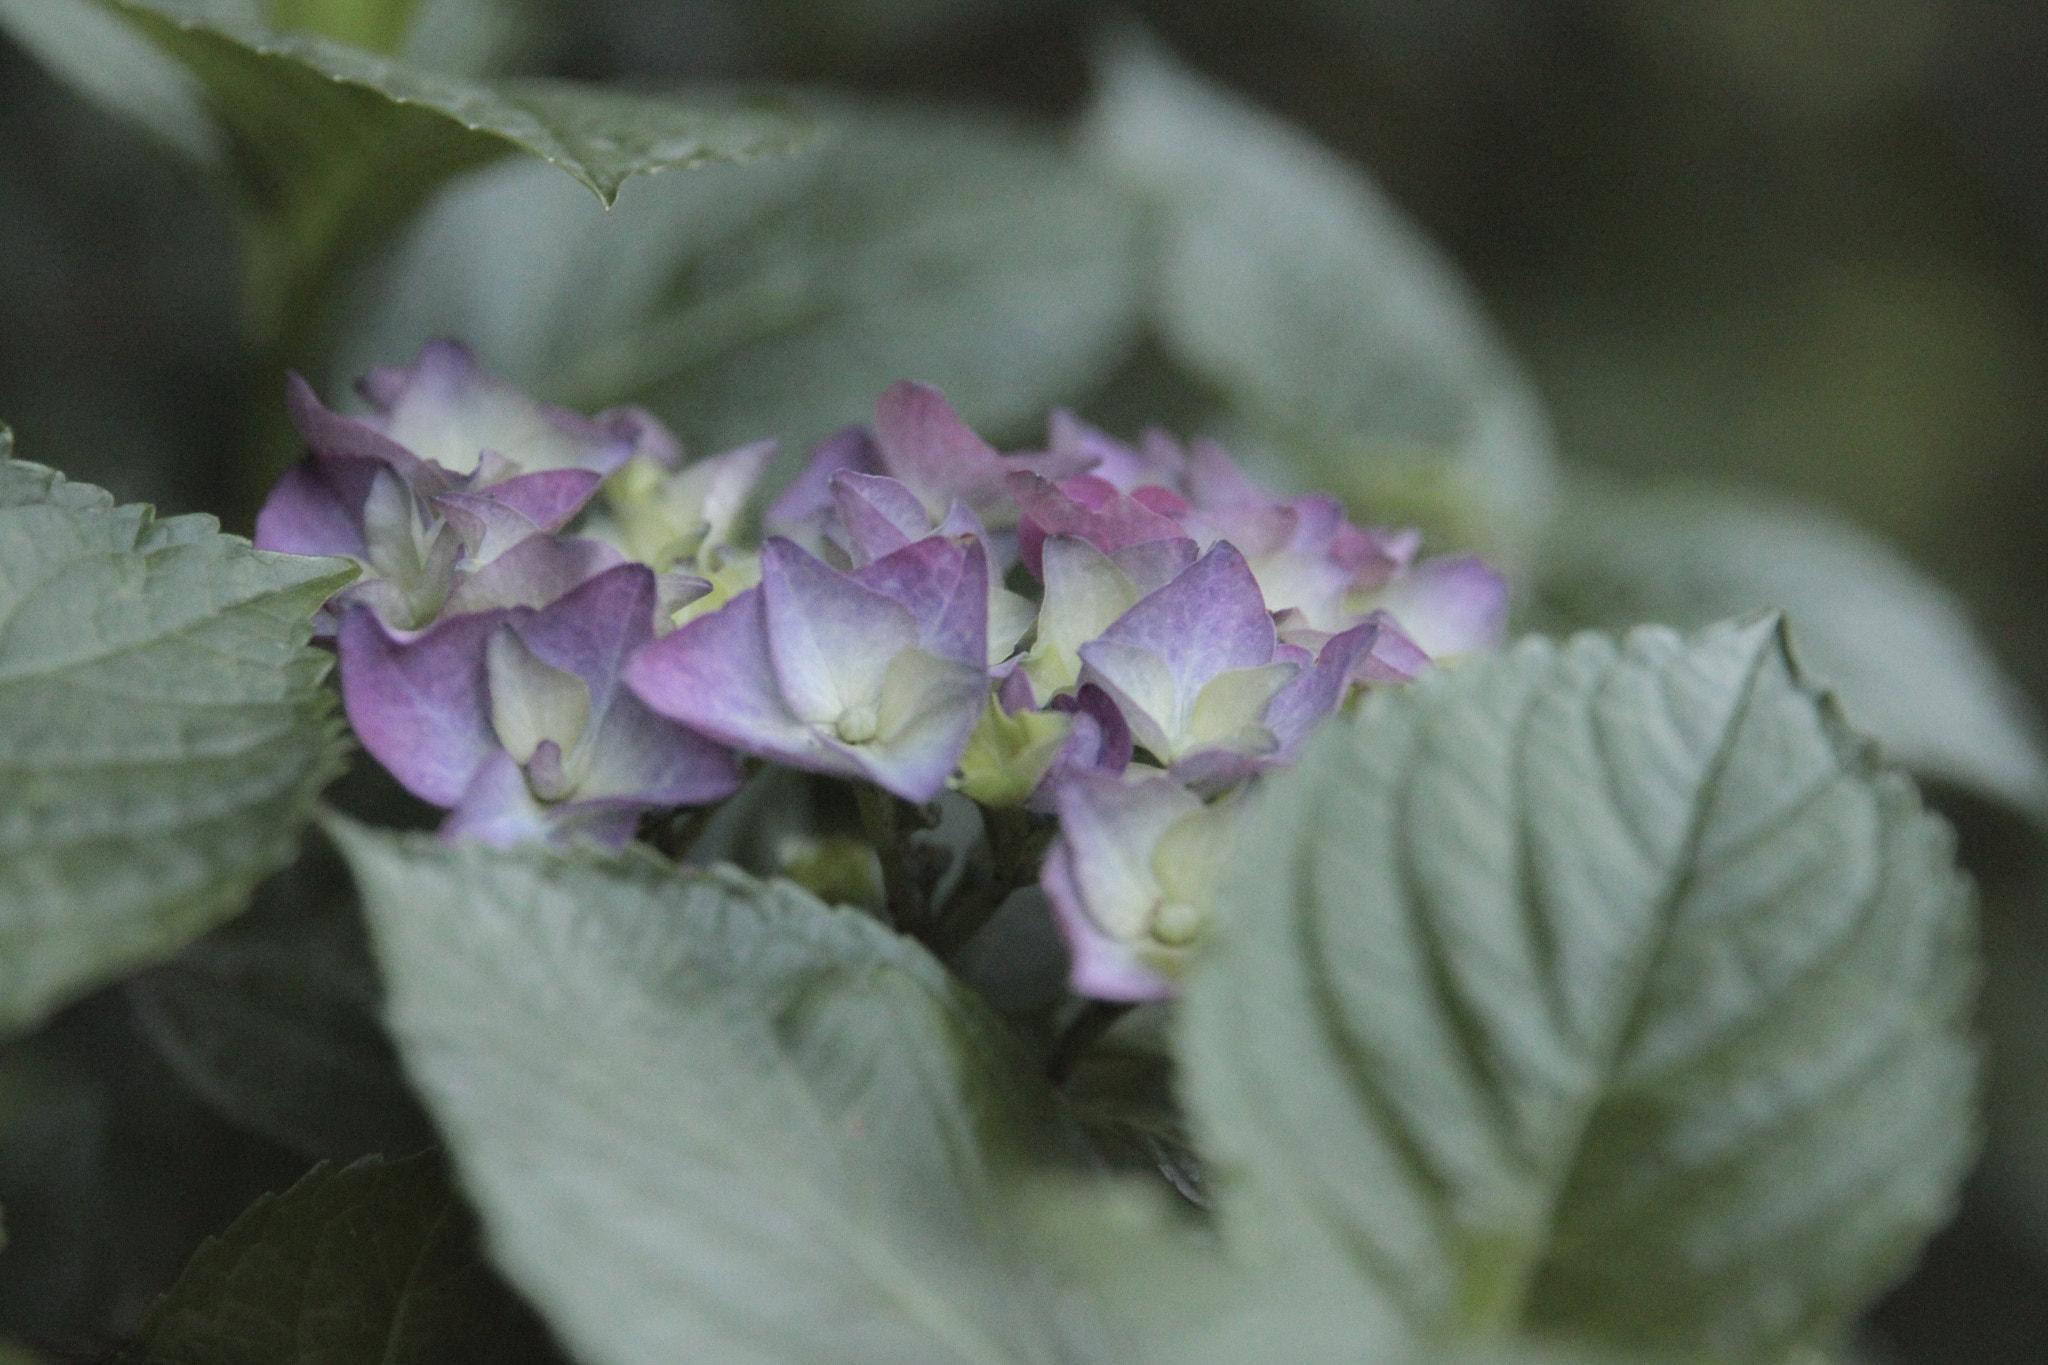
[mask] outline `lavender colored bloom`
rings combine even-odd
[[[327,411],[301,377],[291,376],[287,394],[293,420],[311,451],[281,479],[258,516],[257,541],[260,548],[351,557],[363,574],[332,606],[368,605],[393,629],[421,630],[439,614],[541,604],[621,559],[588,543],[556,539],[555,533],[580,511],[608,473],[641,450],[670,451],[673,439],[648,415],[624,410],[593,420],[539,404],[482,372],[466,349],[448,341],[427,344],[412,367],[374,371],[359,386],[376,411],[356,419]]]
[[[1227,542],[1220,542],[1190,568],[1119,616],[1097,639],[1078,648],[1083,680],[1097,684],[1116,701],[1138,742],[1169,767],[1205,748],[1260,755],[1278,747],[1264,717],[1279,693],[1303,671],[1305,659],[1299,651],[1281,652],[1275,627],[1244,557]]]
[[[708,740],[653,714],[621,684],[627,657],[653,637],[654,575],[642,565],[621,565],[603,572],[543,608],[519,607],[451,617],[410,638],[393,635],[366,606],[351,607],[342,620],[338,641],[344,704],[359,739],[410,792],[434,804],[455,809],[444,832],[499,843],[580,835],[616,845],[631,837],[640,815],[652,809],[717,801],[735,790],[741,777],[730,753]]]
[[[1083,668],[1079,652],[1143,599],[1162,588],[1194,564],[1197,557],[1195,543],[1188,539],[1144,541],[1109,553],[1076,536],[1054,535],[1042,544],[1040,572],[1045,586],[1037,617],[1037,634],[1021,668],[1036,704],[1043,705],[1078,686]]]
[[[1132,769],[1120,776],[1102,772],[1076,772],[1057,784],[1056,801],[1061,831],[1042,868],[1041,881],[1070,952],[1069,985],[1078,994],[1096,999],[1133,1002],[1171,997],[1190,949],[1200,940],[1211,918],[1215,885],[1227,858],[1237,806],[1233,798],[1208,804],[1177,780],[1154,769]]]
[[[973,538],[930,536],[849,572],[835,569],[786,539],[772,538],[762,548],[760,585],[642,650],[628,667],[627,679],[636,693],[658,712],[747,752],[811,770],[866,778],[908,800],[928,800],[945,786],[981,716],[987,691],[988,563],[984,546]]]
[[[970,537],[979,541],[993,564],[994,551],[978,517],[956,500],[936,527],[922,504],[898,480],[843,469],[830,481],[837,517],[833,530],[835,543],[858,570],[923,539]],[[1005,588],[996,574],[989,574],[988,664],[993,667],[1007,659],[1038,616],[1035,604]]]
[[[808,467],[768,512],[768,527],[817,549],[829,536],[826,528],[834,514],[832,481],[840,472],[888,476],[903,485],[934,519],[945,518],[956,501],[965,505],[986,527],[1008,528],[1018,515],[1004,482],[1014,472],[1033,472],[1058,480],[1087,472],[1093,457],[1060,451],[1003,456],[966,425],[938,389],[904,380],[886,390],[878,402],[872,432],[854,427],[838,434],[817,448]]]
[[[1373,592],[1354,597],[1354,605],[1382,610],[1392,615],[1416,646],[1433,658],[1451,658],[1470,653],[1501,648],[1506,632],[1509,596],[1508,583],[1494,568],[1474,556],[1427,559]]]
[[[1075,536],[1108,553],[1155,541],[1186,539],[1188,534],[1177,518],[1189,510],[1186,503],[1170,491],[1147,487],[1127,496],[1111,483],[1091,476],[1079,476],[1056,484],[1033,473],[1011,474],[1006,485],[1021,510],[1018,539],[1022,561],[1034,575],[1042,577],[1042,546],[1049,535]]]

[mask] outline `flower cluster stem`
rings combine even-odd
[[[926,910],[924,894],[899,816],[898,801],[893,795],[865,782],[853,784],[864,835],[874,848],[881,865],[887,911],[895,928],[902,932],[915,932],[924,927]]]
[[[1046,1077],[1056,1086],[1063,1086],[1088,1050],[1135,1006],[1128,1002],[1088,1001],[1075,1016],[1055,1042],[1045,1064]]]

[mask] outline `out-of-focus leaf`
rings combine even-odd
[[[139,1341],[120,1357],[126,1365],[437,1365],[510,1365],[557,1360],[544,1328],[491,1270],[478,1243],[473,1216],[452,1187],[439,1154],[424,1154],[393,1163],[368,1157],[340,1171],[321,1165],[284,1194],[260,1198],[224,1234],[199,1248],[179,1280],[144,1320]]]
[[[116,14],[88,0],[0,0],[0,28],[86,98],[141,125],[187,156],[203,164],[215,164],[225,157],[224,139],[205,106],[204,90],[198,78]]]
[[[330,696],[321,686],[330,658],[307,646],[312,610],[355,572],[343,561],[258,552],[202,515],[158,521],[146,506],[115,506],[110,495],[0,450],[0,977],[0,1034],[30,1026],[69,998],[177,948],[242,909],[257,880],[288,858],[316,791],[339,769],[340,744]]]
[[[174,1281],[196,1245],[226,1226],[262,1192],[285,1187],[305,1172],[305,1160],[228,1125],[177,1081],[136,1028],[119,992],[101,992],[65,1012],[33,1036],[0,1046],[0,1201],[6,1205],[8,1244],[0,1253],[0,1336],[36,1342],[62,1358],[105,1359],[120,1340],[132,1337],[147,1307]]]
[[[1231,1238],[1262,1253],[1348,1260],[1428,1333],[1470,1338],[1528,1330],[1695,1358],[1777,1362],[1795,1345],[1831,1342],[1946,1216],[1972,1149],[1974,1053],[1964,1033],[1974,978],[1967,886],[1953,868],[1951,834],[1796,675],[1776,621],[1713,628],[1689,642],[1662,628],[1554,645],[1542,638],[1368,701],[1356,720],[1335,725],[1260,798],[1221,896],[1223,920],[1182,1001],[1186,1087]]]
[[[1819,683],[1836,691],[1851,722],[1880,741],[1889,758],[1928,778],[1946,780],[2048,820],[2048,765],[2027,703],[1971,628],[1963,605],[1879,539],[1838,518],[1794,505],[1684,489],[1629,494],[1588,486],[1576,489],[1549,530],[1539,562],[1532,625],[1555,631],[1656,621],[1687,629],[1744,612],[1776,607],[1788,613],[1801,666]]]
[[[1253,436],[1273,444],[1305,481],[1342,492],[1372,517],[1411,516],[1507,552],[1525,543],[1551,488],[1549,429],[1533,394],[1456,273],[1362,174],[1300,131],[1201,79],[1135,38],[1104,64],[1102,92],[1085,130],[1094,161],[1149,203],[1154,248],[1150,288],[1154,320],[1172,357],[1223,392]]]
[[[1071,1150],[1046,1090],[999,1024],[918,947],[855,911],[829,908],[786,884],[761,884],[729,869],[686,875],[654,859],[499,850],[372,833],[337,821],[334,830],[356,873],[389,989],[393,1032],[483,1217],[496,1259],[586,1365],[645,1365],[685,1360],[801,1363],[1056,1362],[1089,1359],[1015,1223],[1009,1189],[1025,1174]]]
[[[831,108],[834,131],[807,156],[639,184],[608,214],[534,167],[496,167],[445,190],[362,291],[341,347],[337,380],[411,354],[428,335],[459,335],[508,376],[568,403],[591,406],[630,399],[650,405],[691,441],[712,448],[774,436],[799,444],[870,416],[876,396],[892,381],[911,376],[939,385],[971,421],[997,432],[1036,432],[1049,405],[1084,393],[1116,360],[1138,325],[1135,220],[1125,199],[1075,164],[1050,138],[1004,124],[883,107]]]
[[[89,96],[119,92],[117,110],[148,116],[175,145],[204,156],[226,174],[242,210],[248,251],[246,312],[258,340],[287,360],[302,360],[322,326],[321,301],[336,271],[410,215],[435,185],[458,170],[521,148],[562,169],[610,204],[627,177],[662,169],[743,160],[790,151],[810,138],[813,122],[787,104],[711,94],[645,94],[539,79],[482,80],[442,72],[319,34],[281,29],[251,0],[0,0],[0,26],[5,24]],[[105,29],[110,16],[134,27],[192,78],[181,78]],[[331,29],[384,33],[398,23],[392,14],[342,24],[330,13]]]
[[[230,1121],[317,1160],[347,1161],[368,1154],[403,1156],[435,1145],[431,1126],[408,1088],[379,1018],[381,993],[345,868],[326,840],[315,837],[299,861],[260,888],[252,912],[127,983],[125,990],[139,1024],[179,1077]]]

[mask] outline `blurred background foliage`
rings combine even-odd
[[[1229,357],[1192,379],[1132,317],[1133,278],[1117,262],[1169,229],[1102,206],[1086,182],[1113,148],[1075,160],[1062,151],[1094,95],[1090,59],[1107,22],[1135,15],[1188,62],[1362,164],[1465,275],[1539,390],[1573,487],[1698,482],[1733,496],[1787,495],[1829,508],[1951,587],[2038,712],[2048,691],[2048,294],[2048,9],[1989,0],[1145,0],[1120,5],[995,0],[539,0],[496,10],[481,64],[630,84],[722,78],[807,86],[845,130],[816,158],[630,184],[601,235],[590,196],[554,171],[507,161],[455,186],[388,252],[358,269],[330,330],[295,357],[327,389],[368,363],[404,360],[424,330],[459,327],[494,364],[575,402],[652,401],[697,444],[822,433],[903,369],[943,384],[998,438],[1023,443],[1053,403],[1076,403],[1113,424],[1222,422]],[[0,1193],[15,1246],[45,1249],[40,1263],[0,1262],[0,1334],[90,1343],[126,1331],[197,1240],[316,1159],[408,1142],[422,1119],[397,1092],[360,992],[361,947],[317,899],[299,918],[267,909],[192,957],[77,1006],[35,1042],[0,1049]],[[0,40],[0,409],[28,456],[170,512],[213,510],[243,530],[274,452],[251,446],[246,414],[277,403],[274,372],[244,336],[235,226],[198,171],[56,82],[21,49]],[[2022,818],[1958,789],[1936,789],[1983,891],[1988,970],[1983,1019],[1993,1050],[1986,1158],[1958,1221],[1878,1312],[1860,1349],[1874,1362],[2048,1360],[2048,893],[2041,842]],[[1418,515],[1515,558],[1535,550],[1437,509],[1415,480],[1357,482],[1321,427],[1307,434],[1367,513]],[[225,982],[270,1004],[277,1048],[257,1061],[208,1047],[207,992]],[[269,940],[327,942],[328,978],[271,986]],[[253,1114],[238,1099],[292,1075],[351,1097],[347,1124],[287,1091]],[[1939,639],[1882,636],[1908,671]],[[463,47],[465,7],[431,6],[451,48]],[[953,339],[1005,328],[995,357]],[[1740,553],[1771,555],[1768,516]],[[1572,618],[1537,597],[1525,624]],[[1542,495],[1497,480],[1499,503]],[[1285,419],[1258,433],[1285,448]]]

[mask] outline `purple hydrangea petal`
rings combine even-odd
[[[940,658],[919,649],[908,649],[893,659],[881,694],[875,742],[857,745],[839,744],[828,735],[825,741],[854,761],[878,785],[908,800],[923,802],[937,796],[957,767],[987,702],[987,671],[977,662]]]
[[[487,494],[457,493],[443,494],[433,500],[433,506],[456,531],[463,549],[463,566],[474,570],[494,561],[529,538],[545,534],[544,529],[515,507],[498,501]]]
[[[503,848],[546,840],[555,832],[547,809],[534,797],[520,764],[509,754],[500,749],[483,759],[456,801],[440,803],[455,808],[441,826],[440,835],[445,840],[475,841]]]
[[[535,798],[524,773],[510,755],[501,751],[488,758],[439,832],[445,840],[468,840],[504,847],[543,841],[556,842],[587,841],[611,848],[621,848],[633,838],[645,808],[644,804],[587,801],[544,804]]]
[[[1277,636],[1256,581],[1242,555],[1228,543],[1220,543],[1164,587],[1142,599],[1104,632],[1103,638],[1147,650],[1167,662],[1177,680],[1197,691],[1201,682],[1229,669],[1257,667],[1271,661]]]
[[[768,532],[788,538],[814,551],[821,549],[836,511],[831,481],[842,471],[871,475],[883,473],[879,454],[867,428],[857,426],[844,429],[817,446],[804,470],[772,504],[763,519]]]
[[[1303,671],[1274,697],[1264,720],[1280,747],[1274,759],[1287,764],[1295,760],[1307,735],[1339,705],[1350,686],[1355,667],[1369,655],[1382,629],[1377,621],[1369,621],[1335,635],[1322,646],[1313,665]]]
[[[681,465],[683,453],[681,444],[670,429],[650,412],[638,406],[626,405],[603,410],[590,420],[618,441],[626,444],[633,455],[647,458],[672,471]],[[770,454],[775,450],[774,442],[765,443]]]
[[[629,687],[652,711],[742,751],[815,770],[858,775],[858,766],[828,746],[784,702],[770,651],[765,597],[762,589],[748,589],[722,607],[641,648],[628,662],[623,675]]]
[[[1171,758],[1182,748],[1202,689],[1219,675],[1236,670],[1261,668],[1273,660],[1278,636],[1245,558],[1227,542],[1220,542],[1185,572],[1123,614],[1095,641],[1079,647],[1084,681],[1097,683],[1118,702],[1138,739],[1162,758]]]
[[[497,452],[521,471],[578,468],[609,474],[633,455],[635,441],[644,437],[644,423],[604,425],[562,408],[537,402],[518,388],[485,372],[469,348],[445,339],[427,342],[410,368],[373,372],[361,390],[381,410],[373,420],[379,432],[422,458],[459,475],[476,470],[486,451]]]
[[[1413,642],[1432,657],[1440,658],[1499,648],[1505,637],[1509,592],[1505,578],[1479,558],[1467,556],[1428,559],[1379,590],[1373,604],[1393,614]]]
[[[593,539],[531,535],[457,582],[440,613],[445,618],[512,607],[541,608],[559,599],[584,582],[625,562],[617,550]]]
[[[449,807],[460,802],[481,763],[501,748],[493,727],[485,667],[486,641],[506,618],[499,612],[446,619],[412,640],[395,640],[368,608],[356,607],[345,613],[336,639],[344,706],[357,738],[409,791],[432,804]]]
[[[310,448],[315,459],[325,465],[351,461],[367,467],[362,491],[367,494],[367,477],[378,468],[389,468],[420,496],[430,496],[453,489],[459,480],[457,472],[430,465],[410,450],[361,421],[336,414],[322,405],[311,386],[296,373],[287,376],[287,409],[293,424]]]
[[[579,800],[628,799],[648,807],[704,804],[724,799],[738,789],[744,777],[730,750],[682,726],[657,715],[626,690],[611,699],[590,743],[586,774],[575,792]]]
[[[1073,855],[1064,841],[1055,841],[1042,868],[1040,881],[1069,952],[1069,987],[1077,994],[1090,999],[1137,1003],[1171,998],[1177,991],[1171,982],[1145,964],[1136,945],[1105,934],[1087,914],[1084,896],[1073,870]]]
[[[1084,473],[1093,460],[1089,457],[1052,452],[1004,457],[966,425],[941,393],[930,386],[902,380],[883,393],[877,405],[873,436],[883,471],[900,480],[937,518],[958,498],[991,526],[1008,526],[1016,517],[1003,481],[1013,472],[1035,472],[1056,480]]]
[[[1135,997],[1101,995],[1097,998],[1158,998],[1172,989],[1145,961],[1144,949],[1158,950],[1150,931],[1165,894],[1153,863],[1160,839],[1177,823],[1203,810],[1202,800],[1165,774],[1122,778],[1099,772],[1075,773],[1056,790],[1061,846],[1067,854],[1051,881],[1041,880],[1061,920],[1074,956],[1073,988],[1098,991],[1120,979],[1132,982],[1134,967],[1151,980],[1154,993]]]
[[[1352,675],[1355,681],[1371,683],[1403,683],[1415,680],[1434,666],[1432,659],[1406,635],[1395,618],[1383,611],[1374,611],[1367,619],[1379,629],[1370,649],[1354,663]]]
[[[643,565],[626,563],[605,570],[537,612],[514,619],[513,627],[530,650],[544,663],[582,678],[590,688],[593,714],[601,714],[616,694],[627,657],[652,638],[653,607],[658,593],[654,574]]]
[[[1193,539],[1182,538],[1174,540],[1157,540],[1129,546],[1112,554],[1110,558],[1127,577],[1142,596],[1148,596],[1158,591],[1193,566],[1201,552]]]
[[[491,500],[518,513],[541,530],[552,533],[560,530],[589,502],[603,482],[603,476],[596,471],[583,469],[557,469],[518,475],[490,485],[486,494]]]
[[[985,667],[987,663],[990,595],[987,554],[980,540],[932,536],[888,555],[849,575],[856,582],[880,592],[908,609],[917,623],[919,647],[939,657]]]
[[[1075,693],[1056,696],[1046,709],[1073,715],[1076,720],[1068,741],[1049,776],[1076,769],[1098,770],[1121,774],[1130,763],[1135,753],[1134,737],[1122,712],[1104,690],[1091,684],[1083,686]]]
[[[860,568],[932,534],[932,519],[922,503],[904,485],[892,478],[842,469],[831,481],[834,505],[846,548],[855,566]]]
[[[809,723],[832,725],[851,709],[878,707],[887,670],[894,657],[917,644],[920,627],[909,609],[900,602],[841,573],[785,539],[771,538],[762,549],[762,586],[770,654],[780,693],[794,714]]]
[[[1109,554],[1142,543],[1183,539],[1187,533],[1178,521],[1121,492],[1105,480],[1081,476],[1056,485],[1035,474],[1011,474],[1006,485],[1021,510],[1019,545],[1023,561],[1035,576],[1042,576],[1041,557],[1044,540],[1050,535],[1069,535],[1084,539]]]
[[[287,470],[270,492],[256,519],[255,548],[305,555],[339,555],[361,560],[367,557],[360,511],[375,469],[345,471],[362,474],[359,488],[344,492],[320,462],[309,456]]]
[[[640,564],[624,564],[604,572],[541,611],[514,619],[512,628],[541,662],[580,676],[589,687],[591,706],[588,752],[579,756],[585,770],[574,792],[579,801],[606,798],[636,801],[645,806],[698,804],[723,798],[737,788],[742,777],[729,752],[706,739],[652,713],[622,685],[629,657],[653,638],[652,621],[658,590],[655,574]]]

